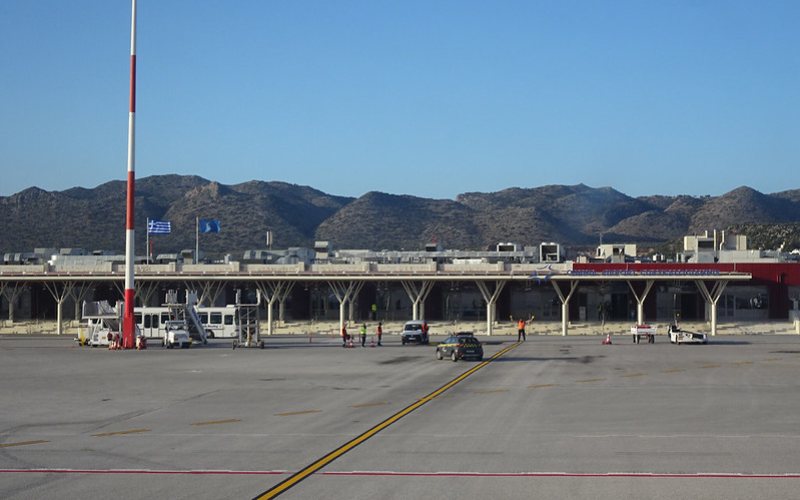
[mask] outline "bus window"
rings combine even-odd
[[[208,313],[204,312],[200,312],[202,313],[199,313],[200,320],[202,324],[208,324]]]
[[[214,324],[221,324],[222,322],[222,314],[220,313],[211,313],[211,323]]]
[[[233,325],[233,315],[225,315],[224,318],[224,324],[227,325]]]

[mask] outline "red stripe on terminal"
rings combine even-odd
[[[130,86],[130,112],[133,113],[135,112],[136,95],[136,55],[132,53],[130,63],[130,79],[131,77]]]

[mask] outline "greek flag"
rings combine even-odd
[[[199,219],[199,233],[220,233],[221,229],[220,221],[212,219]]]
[[[171,230],[171,221],[148,220],[148,225],[147,229],[149,234],[170,234]]]

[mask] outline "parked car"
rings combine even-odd
[[[478,361],[483,361],[483,350],[481,342],[470,333],[460,333],[449,336],[436,347],[436,359],[441,360],[447,357],[455,362],[461,359],[474,359]]]
[[[404,345],[409,342],[416,342],[420,344],[429,344],[429,339],[427,323],[421,320],[414,320],[405,323],[401,336],[401,343]]]

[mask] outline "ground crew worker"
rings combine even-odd
[[[520,318],[517,325],[518,329],[518,342],[520,342],[520,340],[524,341],[526,340],[525,325],[525,320],[521,318]]]
[[[366,323],[362,323],[360,330],[361,343],[362,347],[365,347],[366,341],[367,331],[367,327]]]
[[[346,326],[346,324],[344,324],[342,328],[341,332],[343,343],[343,347],[346,347],[347,345],[348,336]]]
[[[383,323],[379,322],[376,329],[377,341],[377,345],[379,346],[383,345],[381,344],[382,332],[382,324]]]

